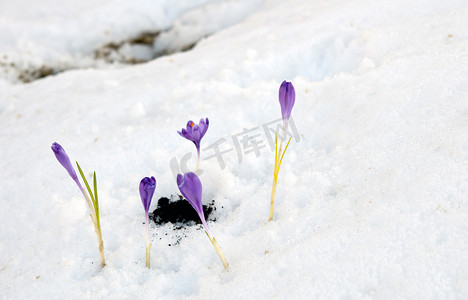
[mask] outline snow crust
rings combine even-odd
[[[65,72],[26,84],[0,79],[0,298],[5,299],[464,299],[468,297],[468,36],[467,1],[369,1],[239,1],[230,21],[222,25],[211,7],[223,6],[223,1],[99,1],[73,1],[63,7],[51,0],[35,4],[20,0],[0,3],[0,55],[6,54],[25,64],[32,60],[60,60],[62,56],[87,53],[98,44],[127,37],[153,26],[169,28],[177,18],[195,19],[185,28],[210,28],[215,34],[202,40],[193,50],[159,58],[144,64],[112,69],[89,68]],[[202,141],[203,201],[217,201],[217,221],[209,224],[232,268],[227,274],[200,227],[191,227],[178,245],[168,246],[175,236],[171,225],[152,229],[151,270],[145,269],[144,213],[138,193],[138,184],[142,177],[154,175],[158,181],[151,210],[156,207],[156,199],[178,193],[170,162],[192,154],[187,167],[194,168],[194,146],[176,133],[189,119],[210,118],[210,127]],[[296,103],[292,113],[299,139],[293,138],[280,170],[274,221],[267,223],[273,170],[274,154],[263,131],[264,125],[281,118],[277,92],[281,81],[292,81],[296,90]],[[101,270],[93,227],[78,189],[56,160],[49,146],[58,141],[89,175],[95,170],[98,178],[102,230],[107,266]],[[259,155],[236,151],[234,140],[246,128],[264,143]],[[222,157],[226,166],[222,169],[209,146],[223,138],[222,150],[233,149]],[[111,26],[116,27],[107,36],[103,32]],[[257,11],[250,15],[242,7]],[[180,23],[171,32],[184,28]],[[209,25],[212,17],[219,25]]]

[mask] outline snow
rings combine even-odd
[[[125,299],[133,298],[183,299],[463,299],[468,297],[468,151],[468,18],[468,6],[465,1],[292,1],[144,1],[133,2],[131,8],[126,1],[70,2],[65,7],[52,0],[37,5],[22,1],[0,3],[1,54],[20,65],[56,65],[63,61],[78,68],[25,84],[8,75],[0,78],[0,204],[0,298],[5,299]],[[155,209],[157,198],[178,193],[170,162],[195,153],[194,145],[176,134],[189,119],[196,120],[208,116],[211,125],[203,139],[201,164],[204,201],[216,200],[218,221],[209,224],[232,269],[227,274],[200,226],[189,227],[178,245],[169,246],[175,235],[171,225],[151,229],[152,243],[151,270],[145,269],[144,211],[137,191],[142,177],[154,175],[158,182],[151,210]],[[161,57],[143,64],[101,68],[89,55],[96,46],[129,38],[140,32],[156,28],[165,30],[165,44],[180,36],[182,41],[193,42],[192,38],[210,34],[189,51]],[[296,90],[296,102],[292,114],[300,139],[293,138],[280,170],[274,220],[267,223],[274,157],[262,126],[281,118],[277,94],[281,81],[292,80]],[[49,149],[53,141],[58,141],[88,174],[97,171],[101,221],[107,266],[101,270],[93,226],[79,191]],[[232,138],[245,129],[251,130],[264,145],[259,154],[242,152],[240,161]],[[209,147],[223,138],[225,168],[221,168]],[[193,157],[187,163],[190,169],[196,164]],[[102,33],[110,27],[114,28],[108,36]]]
[[[260,8],[263,2],[259,0],[245,2],[234,0],[197,0],[172,2],[163,0],[155,1],[142,0],[130,3],[126,1],[101,1],[98,5],[90,1],[69,1],[66,6],[56,1],[43,1],[39,7],[31,6],[30,1],[21,0],[14,3],[8,2],[0,3],[0,28],[3,42],[0,46],[0,79],[30,81],[28,74],[24,74],[26,70],[40,69],[46,66],[54,71],[60,71],[78,68],[105,68],[118,67],[120,61],[147,60],[162,54],[175,52],[192,47],[198,40],[215,32],[239,22]],[[129,41],[145,33],[161,35],[151,48],[144,45],[131,45]],[[103,51],[109,43],[120,45],[119,49],[114,49],[108,60],[112,61],[111,65],[105,63],[106,57],[100,57]]]

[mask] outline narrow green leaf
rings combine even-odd
[[[94,206],[96,214],[98,225],[100,228],[99,215],[99,208],[98,199],[97,186],[97,182],[96,173],[94,172],[93,180],[94,190]]]
[[[94,205],[95,199],[94,201],[94,197],[89,185],[83,172],[79,164],[78,163],[77,161],[76,163],[78,168],[81,176],[86,186],[93,203]]]

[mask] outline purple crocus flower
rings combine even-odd
[[[67,154],[61,145],[55,142],[50,146],[60,164],[64,167],[75,182],[77,184],[83,195],[90,211],[90,216],[92,220],[95,227],[95,231],[98,241],[100,255],[101,261],[101,266],[105,267],[104,247],[103,243],[99,217],[99,211],[97,190],[97,186],[96,173],[94,173],[94,189],[95,193],[93,194],[81,169],[77,161],[76,162],[81,175],[84,182],[88,190],[90,197],[83,188],[78,178],[69,158]]]
[[[289,119],[291,112],[295,102],[295,91],[293,86],[291,82],[283,81],[280,87],[279,92],[279,100],[281,108],[283,123],[286,123]]]
[[[226,271],[229,271],[229,265],[222,251],[213,235],[211,233],[206,222],[203,210],[202,199],[202,185],[199,178],[194,172],[189,172],[184,174],[178,174],[177,179],[178,188],[182,194],[192,206],[195,210],[199,216],[201,220],[208,237],[213,245],[217,254],[221,260]]]
[[[55,142],[54,142],[51,147],[56,157],[59,162],[67,171],[74,181],[78,180],[76,173],[67,154],[61,145]]]
[[[156,181],[154,177],[146,177],[141,180],[139,187],[139,190],[143,206],[144,206],[145,211],[146,215],[148,215],[149,209],[152,199],[156,186]]]
[[[189,172],[184,174],[177,174],[177,180],[178,188],[182,194],[192,206],[195,210],[199,216],[206,231],[211,239],[212,237],[205,219],[202,202],[202,186],[201,182],[199,178],[194,172]]]
[[[150,250],[151,246],[149,236],[149,209],[151,202],[156,186],[156,181],[154,177],[145,177],[140,181],[139,190],[143,206],[144,206],[145,211],[146,243],[146,267],[150,269]]]
[[[197,149],[198,156],[200,156],[200,142],[203,137],[205,134],[209,126],[209,122],[208,118],[204,119],[202,118],[197,126],[193,121],[189,120],[187,123],[186,129],[183,128],[181,131],[178,131],[178,134],[194,143]]]
[[[82,192],[84,192],[83,188],[80,183],[77,176],[75,171],[67,154],[61,145],[55,142],[54,142],[51,147],[56,157],[59,162],[67,171],[72,178],[76,183]]]

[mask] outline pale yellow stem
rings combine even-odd
[[[214,237],[210,238],[208,234],[208,236],[209,238],[215,249],[215,250],[223,264],[224,267],[226,271],[230,271],[229,265],[226,258],[225,257],[222,251],[215,238]]]
[[[93,223],[95,226],[96,228],[97,218],[94,207],[92,203],[92,202],[87,194],[83,188],[81,188],[82,194],[84,195],[85,199],[90,211],[90,216],[92,219]]]
[[[149,268],[150,268],[150,261],[151,245],[149,238],[149,217],[147,213],[145,213],[146,223],[145,221],[146,232],[146,236],[145,234],[146,240],[146,267]]]
[[[280,144],[280,148],[278,152],[277,149],[277,138],[275,135],[275,160],[274,175],[273,179],[271,196],[270,207],[270,213],[268,222],[273,220],[274,209],[274,206],[278,176],[280,164],[280,160],[277,158],[281,157],[282,146],[284,138],[284,128],[283,130],[283,135]]]
[[[272,221],[273,219],[274,209],[274,205],[276,190],[277,180],[277,176],[274,176],[273,181],[271,197],[270,207],[270,211],[269,220],[267,221]]]
[[[150,268],[150,262],[151,246],[153,244],[148,244],[146,247],[146,267],[149,268]]]
[[[199,167],[200,159],[198,156],[197,163],[195,173],[197,174]]]
[[[287,123],[285,122],[284,121],[282,130],[283,132],[281,139],[279,150],[279,152],[277,148],[277,135],[275,135],[275,159],[274,176],[273,180],[271,197],[270,206],[270,213],[268,222],[273,220],[274,206],[276,191],[277,182],[278,180],[279,170],[285,153],[291,140],[291,137],[289,140],[283,152],[282,147],[286,133],[286,127]]]
[[[95,226],[97,237],[98,242],[99,246],[100,257],[101,263],[101,267],[105,267],[106,266],[104,254],[104,246],[102,238],[101,229],[96,226]]]
[[[105,262],[104,251],[104,247],[102,238],[102,234],[101,230],[100,225],[98,222],[95,210],[93,205],[91,201],[85,191],[82,188],[82,192],[85,198],[87,203],[90,210],[90,216],[92,220],[94,226],[97,239],[98,243],[98,249],[100,254],[101,266],[101,267],[105,267],[106,263]]]
[[[196,168],[194,173],[198,175],[198,171],[200,162],[200,149],[198,145],[197,148],[197,161]]]

